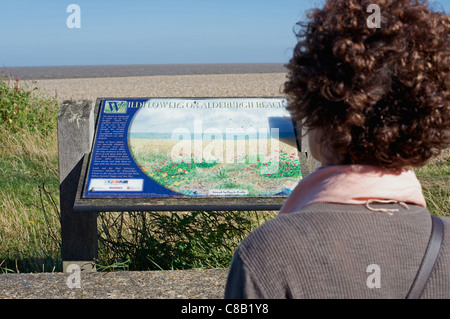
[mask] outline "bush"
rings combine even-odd
[[[55,98],[51,99],[46,98],[42,98],[33,93],[37,88],[30,89],[25,85],[21,83],[19,77],[12,81],[11,76],[5,74],[3,70],[0,77],[0,125],[2,129],[14,133],[21,129],[26,129],[32,132],[39,131],[45,135],[50,134],[56,127],[56,119],[58,104]]]

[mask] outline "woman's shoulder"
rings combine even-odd
[[[373,205],[373,207],[391,208],[398,209],[398,212],[391,214],[371,211],[363,205],[321,203],[311,205],[298,211],[287,214],[280,214],[253,230],[241,244],[242,248],[254,251],[262,248],[274,247],[275,251],[287,246],[294,245],[301,246],[316,242],[325,242],[331,240],[348,241],[346,240],[362,237],[367,241],[376,240],[394,234],[400,234],[405,237],[412,236],[427,239],[431,225],[430,213],[427,209],[417,205],[410,205],[406,208],[398,204],[378,205]],[[446,227],[450,227],[450,218],[445,218]]]

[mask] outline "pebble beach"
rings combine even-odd
[[[152,97],[268,97],[281,96],[282,85],[286,77],[285,73],[270,73],[266,74],[229,74],[207,75],[174,75],[119,77],[89,78],[30,80],[23,81],[28,87],[38,87],[40,92],[50,96],[55,96],[60,101],[75,99],[88,99],[94,101],[98,98]]]

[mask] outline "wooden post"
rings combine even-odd
[[[93,139],[95,119],[94,112],[94,107],[92,101],[86,100],[77,100],[75,101],[64,101],[61,106],[60,112],[58,118],[58,141],[60,196],[61,230],[62,245],[61,249],[64,273],[70,264],[78,264],[83,271],[95,271],[95,267],[94,260],[98,257],[97,250],[98,246],[97,239],[97,213],[74,213],[73,208],[81,171],[82,161],[84,154],[90,152]]]

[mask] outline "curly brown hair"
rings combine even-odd
[[[301,121],[308,130],[320,128],[323,133],[323,143],[339,157],[339,162],[343,164],[366,164],[395,169],[422,166],[433,156],[449,146],[450,142],[450,16],[432,9],[427,1],[411,0],[328,0],[323,9],[309,10],[306,23],[297,23],[302,29],[296,33],[298,41],[293,56],[288,65],[288,78],[283,88],[289,100],[288,110],[294,120]],[[366,10],[370,4],[378,4],[381,10],[381,28],[369,28],[367,20],[371,13]]]

